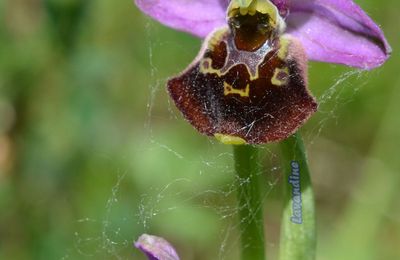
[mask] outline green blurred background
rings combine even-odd
[[[0,259],[145,259],[131,244],[143,232],[164,236],[174,244],[183,259],[238,259],[237,249],[239,241],[236,213],[234,180],[231,148],[199,135],[183,120],[170,101],[164,87],[167,77],[179,72],[195,57],[200,46],[200,39],[164,27],[141,14],[131,1],[87,0],[1,0],[0,8]],[[316,194],[318,226],[318,259],[400,259],[400,162],[398,148],[400,144],[400,60],[396,50],[399,43],[399,1],[356,0],[381,25],[395,52],[383,67],[370,72],[362,72],[336,65],[310,63],[310,87],[321,103],[321,110],[301,129],[306,141]],[[275,259],[278,247],[280,218],[282,203],[281,175],[278,150],[273,144],[262,147],[265,182],[265,208],[267,243],[270,259]]]

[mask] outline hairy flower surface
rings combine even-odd
[[[307,89],[307,59],[343,64],[364,69],[371,69],[380,65],[388,58],[391,50],[379,27],[355,4],[350,0],[229,0],[135,0],[142,11],[170,27],[188,32],[201,37],[208,35],[198,56],[184,72],[168,81],[168,90],[173,100],[184,116],[199,132],[216,138],[227,144],[258,144],[283,140],[295,132],[317,109],[317,103]]]

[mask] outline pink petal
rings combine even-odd
[[[302,41],[308,55],[309,59],[319,61],[344,64],[365,69],[370,69],[382,65],[390,55],[391,49],[378,25],[375,24],[365,13],[361,8],[350,0],[292,0],[290,7],[290,14],[287,19],[288,27],[288,32]]]
[[[374,23],[362,9],[351,0],[271,0],[279,9],[282,16],[287,16],[288,33],[300,39],[306,50],[309,59],[319,61],[344,64],[365,69],[370,69],[382,65],[390,55],[391,49],[378,25]],[[175,29],[184,31],[203,38],[216,28],[226,25],[225,13],[229,0],[135,0],[138,7],[145,13],[162,23]]]
[[[146,14],[165,25],[178,30],[187,32],[199,37],[203,38],[205,37],[216,28],[226,25],[226,10],[230,0],[135,0],[136,5],[140,8],[142,12]],[[286,16],[288,13],[288,0],[271,0],[278,8],[282,16]]]
[[[135,0],[136,5],[146,14],[163,24],[178,30],[184,31],[203,38],[216,28],[226,24],[226,11],[229,0]]]

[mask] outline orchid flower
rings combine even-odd
[[[373,22],[360,7],[350,0],[198,0],[194,1],[172,0],[136,0],[137,6],[145,13],[164,24],[175,29],[185,31],[205,39],[203,47],[195,60],[184,72],[168,81],[168,90],[176,105],[185,117],[199,132],[216,138],[225,144],[258,144],[283,140],[295,133],[317,109],[317,103],[308,90],[307,75],[307,60],[337,63],[364,69],[371,69],[383,64],[390,55],[391,49],[378,25]]]
[[[257,147],[241,144],[261,144],[280,140],[285,178],[290,180],[294,164],[298,180],[297,195],[293,197],[293,186],[285,185],[285,203],[283,211],[280,250],[280,259],[315,259],[315,214],[313,192],[307,158],[301,136],[297,131],[317,110],[317,102],[308,89],[307,60],[336,63],[367,70],[380,66],[390,57],[391,49],[381,30],[363,10],[351,0],[135,0],[136,5],[146,14],[174,29],[184,31],[204,39],[203,45],[197,57],[182,73],[168,80],[167,87],[171,97],[185,118],[201,133],[215,137],[224,144],[234,144],[235,169],[238,179],[247,179],[246,186],[238,182],[237,187],[239,210],[238,214],[241,219],[252,216],[247,222],[241,221],[242,259],[265,260],[263,225],[262,201],[259,189]],[[178,259],[174,250],[166,241],[145,236],[135,244],[152,259]],[[301,221],[291,222],[294,202],[300,203]]]

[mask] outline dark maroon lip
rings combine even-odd
[[[180,75],[168,80],[168,90],[176,105],[186,119],[200,132],[208,136],[222,135],[238,137],[251,144],[258,144],[282,140],[294,133],[317,109],[317,103],[307,90],[306,67],[307,60],[300,42],[288,38],[284,40],[277,36],[271,35],[264,48],[256,50],[260,55],[258,61],[248,58],[253,52],[237,50],[233,40],[234,34],[227,28],[222,31],[218,31],[205,42],[205,47],[200,55],[198,60]],[[255,67],[256,73],[251,69]],[[286,54],[282,56],[286,49]]]

